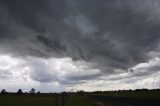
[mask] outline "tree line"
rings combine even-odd
[[[40,94],[40,91],[36,92],[37,91],[33,88],[28,92],[31,94]],[[3,89],[1,90],[1,94],[8,94],[9,92],[7,90]],[[17,94],[18,94],[29,93],[27,92],[23,92],[22,89],[18,89]]]

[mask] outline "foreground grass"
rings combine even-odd
[[[81,97],[79,96],[74,95],[70,96],[70,97],[66,105],[67,106],[98,106],[96,104]]]
[[[0,95],[0,106],[54,106],[54,97],[52,96],[38,96],[22,95]]]

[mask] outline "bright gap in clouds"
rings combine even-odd
[[[1,54],[0,57],[0,89],[1,89],[5,88],[6,90],[15,92],[16,91],[20,88],[27,92],[28,91],[32,88],[36,88],[34,89],[39,90],[42,92],[55,92],[68,91],[71,89],[77,90],[81,90],[82,89],[87,91],[104,90],[130,89],[145,88],[150,88],[150,89],[159,87],[160,79],[160,71],[156,71],[158,69],[153,67],[159,67],[160,58],[157,58],[153,59],[146,63],[142,63],[137,65],[134,67],[133,66],[134,72],[129,73],[125,71],[121,70],[115,70],[116,74],[103,73],[98,69],[94,69],[90,68],[90,64],[85,62],[86,61],[74,61],[73,62],[71,58],[56,58],[46,59],[30,57],[24,58],[19,58]],[[152,69],[153,71],[148,70],[148,69]]]
[[[86,80],[88,80],[101,76],[102,73],[97,69],[90,69],[86,64],[84,61],[73,62],[71,58],[63,58],[59,59],[59,58],[46,59],[30,57],[24,58],[20,58],[12,57],[8,55],[0,55],[0,89],[4,88],[9,90],[10,91],[15,91],[20,88],[25,90],[26,91],[33,87],[37,89],[37,90],[41,90],[42,92],[46,92],[63,91],[67,89],[67,87],[72,86],[86,82]]]

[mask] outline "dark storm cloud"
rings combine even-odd
[[[116,0],[13,0],[0,0],[1,9],[0,14],[0,29],[1,51],[10,53],[17,56],[28,56],[28,55],[47,58],[52,57],[71,57],[74,61],[82,59],[93,64],[92,68],[98,68],[107,73],[113,73],[113,69],[123,69],[125,70],[141,62],[147,61],[149,52],[156,49],[160,40],[159,31],[160,24],[158,12],[159,8],[159,0],[122,0],[124,1]]]
[[[52,1],[50,0],[19,0],[11,1],[13,0],[1,0],[1,3],[7,8],[10,13],[11,16],[16,20],[18,24],[24,24],[22,25],[27,26],[36,30],[39,32],[43,32],[46,30],[46,26],[44,25],[43,24],[43,20],[39,19],[42,18],[44,16],[54,18],[54,20],[60,20],[65,15],[64,11],[65,5],[64,6],[65,1],[61,0],[56,0]],[[53,4],[50,4],[51,3]]]

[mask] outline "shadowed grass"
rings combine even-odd
[[[70,97],[66,105],[67,106],[99,106],[97,105],[96,104],[81,97],[79,96],[74,95],[70,96]]]
[[[54,97],[52,96],[36,96],[32,95],[34,96],[26,95],[0,95],[0,106],[54,106]]]

